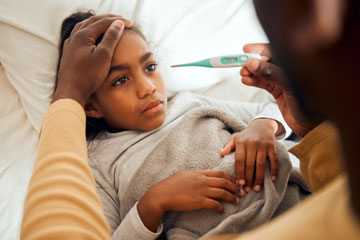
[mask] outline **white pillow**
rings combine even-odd
[[[168,69],[171,64],[187,62],[218,55],[230,54],[242,52],[242,47],[245,43],[252,42],[267,41],[265,36],[256,18],[251,0],[229,0],[225,1],[215,0],[142,0],[135,1],[121,0],[63,0],[59,1],[41,0],[28,1],[14,0],[10,1],[0,0],[0,19],[0,60],[6,71],[9,80],[18,93],[25,110],[33,126],[39,131],[43,115],[50,103],[58,54],[57,46],[60,33],[60,26],[63,19],[75,11],[92,9],[99,13],[117,13],[133,19],[140,25],[151,44],[158,53],[164,77],[168,83],[168,88],[173,91],[184,90],[194,90],[210,86],[223,79],[239,71],[239,69],[204,69],[198,68]]]
[[[3,67],[0,64],[0,94],[1,98],[0,111],[0,134],[2,141],[0,145],[0,210],[1,214],[0,227],[1,239],[19,239],[18,234],[23,208],[23,203],[27,190],[28,182],[31,176],[38,142],[38,135],[27,118],[17,93],[11,85],[6,77]]]
[[[52,89],[55,77],[55,72],[58,53],[57,45],[60,33],[60,25],[63,19],[77,8],[85,5],[89,8],[96,8],[99,2],[95,0],[82,1],[78,0],[54,1],[41,0],[35,1],[25,1],[15,0],[9,1],[3,0],[0,4],[0,32],[1,36],[0,47],[0,61],[5,69],[8,79],[18,93],[26,113],[34,127],[39,131],[43,115],[47,108],[51,100]]]

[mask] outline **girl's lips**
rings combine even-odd
[[[157,111],[160,106],[161,103],[162,105],[162,101],[158,100],[154,102],[153,102],[150,104],[148,106],[143,112],[153,112]]]

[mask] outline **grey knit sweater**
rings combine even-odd
[[[125,131],[117,133],[110,133],[104,132],[89,144],[89,160],[97,185],[97,191],[104,205],[104,210],[113,234],[113,239],[156,239],[163,230],[163,225],[159,226],[158,231],[154,233],[148,230],[142,223],[138,215],[136,205],[143,192],[129,203],[127,197],[129,195],[129,189],[137,180],[140,168],[148,157],[155,149],[164,144],[164,139],[168,138],[176,127],[180,124],[184,124],[184,116],[203,107],[209,107],[224,113],[237,120],[240,125],[245,126],[252,120],[258,118],[270,118],[278,121],[281,127],[286,125],[275,103],[262,104],[254,103],[240,103],[217,100],[190,93],[181,93],[169,100],[167,116],[164,123],[160,128],[150,131]],[[197,238],[210,230],[204,229],[195,233],[189,232]],[[165,232],[170,229],[169,224],[165,224]],[[229,140],[231,136],[229,134],[224,140]],[[202,136],[194,135],[194,137],[201,139]],[[179,231],[171,236],[179,235]],[[212,134],[218,134],[216,131]],[[290,168],[289,168],[287,174],[289,174]]]

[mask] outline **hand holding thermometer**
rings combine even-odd
[[[184,64],[173,65],[170,67],[175,67],[196,66],[203,67],[216,68],[220,68],[239,67],[243,67],[251,58],[255,58],[260,60],[262,59],[260,55],[255,53],[242,53],[242,54],[226,56],[222,56],[214,57],[195,62]]]

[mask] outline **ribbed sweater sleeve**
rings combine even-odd
[[[21,239],[110,239],[110,229],[104,216],[102,204],[96,193],[94,177],[88,165],[87,146],[85,134],[85,114],[83,108],[75,101],[67,99],[54,102],[47,111],[43,119],[38,151],[25,202],[21,233]]]
[[[295,155],[300,161],[300,166],[301,174],[312,191],[317,191],[333,180],[343,172],[341,148],[336,127],[328,121],[325,121],[310,132],[302,139],[300,143],[291,148],[289,151]]]

